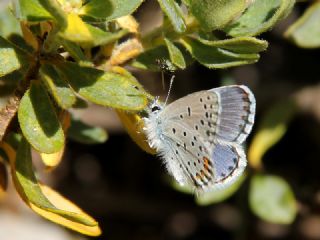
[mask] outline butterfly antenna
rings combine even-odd
[[[165,90],[164,76],[164,71],[161,71],[161,75],[162,83],[163,90]]]
[[[172,86],[175,76],[176,75],[172,75],[171,80],[170,78],[170,83],[168,93],[166,98],[165,101],[164,105],[166,105],[169,98]]]

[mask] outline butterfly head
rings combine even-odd
[[[156,115],[163,109],[163,105],[160,103],[159,98],[160,97],[155,97],[155,98],[151,103],[149,106],[149,115]]]

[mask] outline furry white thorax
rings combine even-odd
[[[158,102],[158,99],[155,99],[155,100],[149,107],[147,111],[148,115],[148,117],[143,118],[144,122],[144,130],[146,133],[148,138],[148,142],[151,148],[155,148],[159,154],[163,149],[162,142],[161,140],[163,137],[161,133],[161,120],[160,115],[163,110],[163,106]],[[158,108],[158,110],[154,111],[151,109],[155,109],[153,108]]]
[[[168,155],[170,150],[170,146],[166,145],[166,142],[164,138],[163,131],[163,119],[161,119],[161,113],[165,107],[163,105],[159,104],[157,99],[148,107],[148,117],[143,118],[144,124],[144,130],[146,134],[148,139],[148,143],[150,147],[156,149],[158,155],[162,158],[166,168],[169,173],[178,181],[180,185],[184,185],[187,183],[185,177],[180,169],[177,161],[170,161]],[[159,110],[154,111],[155,108]]]

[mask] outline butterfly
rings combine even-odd
[[[248,87],[241,85],[231,85],[193,93],[179,99],[167,105],[163,105],[156,99],[150,104],[147,110],[148,116],[143,118],[144,124],[144,128],[150,147],[155,148],[157,152],[163,159],[169,173],[182,185],[191,186],[197,193],[210,191],[216,188],[227,187],[236,181],[241,175],[246,167],[247,161],[242,145],[251,131],[254,121],[256,102],[253,94]]]

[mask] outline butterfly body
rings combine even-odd
[[[168,171],[181,185],[186,185],[193,186],[196,192],[209,191],[216,187],[225,187],[231,184],[241,175],[245,168],[246,164],[246,158],[243,149],[241,145],[244,141],[250,132],[254,121],[255,107],[255,99],[251,91],[246,86],[227,86],[199,92],[193,93],[177,100],[166,106],[161,105],[157,100],[149,107],[148,117],[144,118],[145,128],[146,134],[148,138],[149,145],[157,150],[158,154],[163,158]]]

